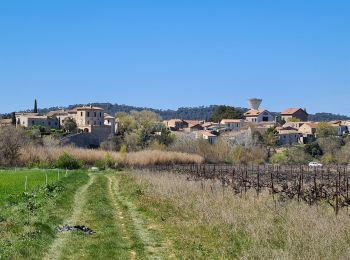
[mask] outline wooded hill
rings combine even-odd
[[[175,118],[193,120],[209,120],[214,112],[218,105],[203,106],[195,107],[181,107],[176,110],[169,109],[165,110],[142,107],[138,107],[120,104],[102,103],[90,103],[88,104],[77,104],[71,105],[67,107],[54,107],[39,109],[39,113],[46,113],[53,110],[63,109],[71,109],[77,106],[87,105],[91,105],[101,107],[106,111],[104,112],[114,115],[118,112],[129,112],[133,110],[140,111],[145,109],[153,111],[161,116],[165,120]],[[323,113],[317,113],[309,116],[309,121],[319,121],[342,120],[350,120],[350,116],[343,115],[339,115],[335,114],[322,112]],[[248,108],[236,108],[245,112]],[[272,114],[279,114],[276,112]]]

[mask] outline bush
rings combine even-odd
[[[116,164],[114,160],[113,159],[112,155],[109,153],[108,153],[104,156],[106,157],[102,160],[98,160],[94,165],[95,166],[102,170],[105,169],[111,168],[115,167]]]
[[[55,165],[57,168],[68,169],[78,169],[82,167],[83,165],[83,163],[72,156],[69,154],[65,153],[62,155],[56,160]]]
[[[280,153],[278,153],[272,154],[274,155],[270,158],[270,162],[274,164],[287,164],[288,162],[288,151],[284,151]]]

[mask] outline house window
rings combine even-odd
[[[94,117],[96,117],[96,112],[94,112]]]
[[[100,117],[102,117],[102,113],[100,111]]]
[[[109,124],[110,122],[110,120],[106,120],[108,121]]]
[[[88,111],[87,114],[88,118],[90,115],[90,113]]]
[[[83,116],[83,112],[81,112],[81,118]]]

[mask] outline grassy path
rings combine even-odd
[[[87,190],[91,185],[94,181],[95,177],[91,177],[88,183],[79,188],[75,195],[74,200],[73,212],[71,216],[68,220],[64,222],[69,225],[73,225],[77,222],[79,217],[86,202],[86,196]],[[68,238],[68,233],[60,233],[54,241],[50,248],[48,252],[44,257],[44,259],[60,259],[61,254],[62,250],[66,243]]]
[[[68,232],[57,234],[57,236],[44,258],[45,259],[149,259],[164,259],[166,257],[161,240],[154,229],[138,211],[131,201],[122,195],[119,190],[118,173],[112,172],[107,173],[97,173],[90,175],[90,179],[88,183],[80,188],[75,195],[74,204],[74,210],[72,216],[64,222],[65,224],[74,225],[85,225],[97,232],[92,235],[87,235],[81,232]]]
[[[148,223],[146,219],[138,213],[136,208],[131,201],[126,198],[120,193],[119,189],[119,185],[118,176],[114,175],[109,175],[108,177],[110,185],[110,191],[113,202],[117,211],[118,216],[127,238],[132,244],[131,259],[135,258],[144,259],[163,259],[165,256],[163,245],[159,238],[157,236],[153,229],[154,227]]]

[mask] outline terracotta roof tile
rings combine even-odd
[[[292,115],[297,112],[297,111],[302,110],[305,112],[303,109],[299,108],[289,108],[287,109],[282,112],[281,111],[281,115]]]

